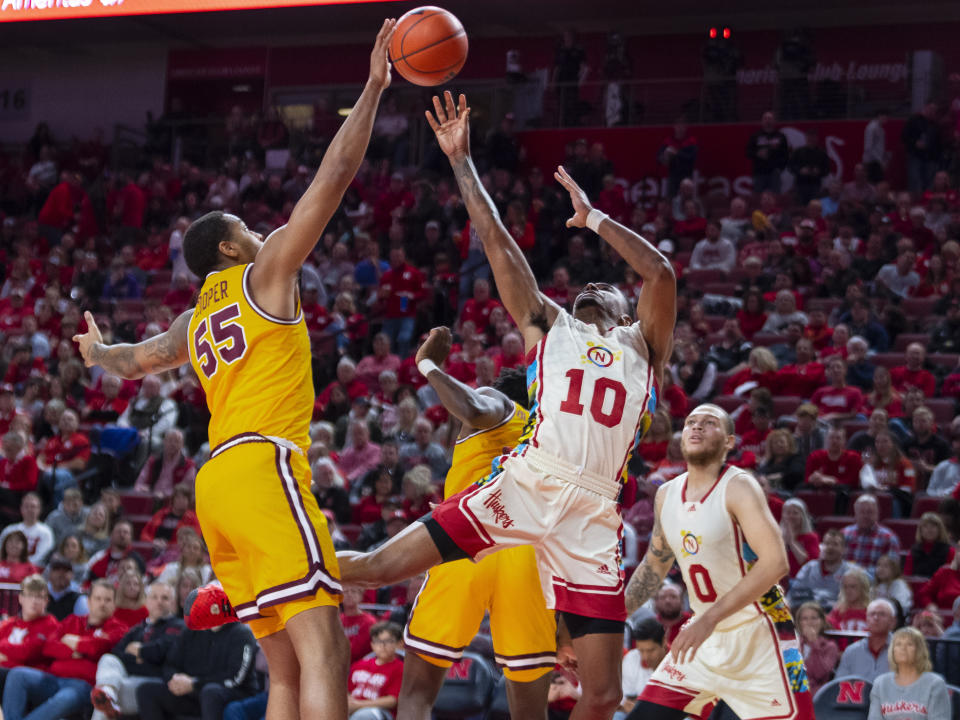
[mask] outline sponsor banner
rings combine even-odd
[[[585,138],[589,144],[602,143],[619,179],[628,189],[628,200],[634,203],[640,201],[651,203],[666,195],[666,168],[657,162],[658,149],[672,132],[671,126],[625,128],[580,128],[528,131],[519,134],[529,165],[539,167],[549,175],[568,155],[568,147],[579,138]],[[745,152],[749,137],[759,128],[755,123],[690,126],[688,133],[697,139],[699,147],[695,179],[700,197],[713,193],[746,196],[752,194],[752,165]],[[812,127],[817,129],[831,163],[831,173],[845,181],[852,179],[854,166],[862,159],[865,120],[819,121],[787,123],[780,126],[792,148],[805,145],[805,130]],[[904,121],[892,118],[885,126],[887,150],[893,152],[893,158],[887,174],[894,187],[904,186],[905,178],[900,137]],[[783,186],[784,192],[792,186],[792,178],[785,172]]]

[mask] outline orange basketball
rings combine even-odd
[[[391,43],[390,58],[397,71],[410,82],[423,86],[436,86],[451,80],[460,70],[464,64],[468,53],[468,39],[461,23],[453,14],[439,7],[423,6],[410,11],[399,18]]]

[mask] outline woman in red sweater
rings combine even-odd
[[[854,568],[847,571],[842,578],[837,603],[827,617],[832,627],[838,630],[863,632],[867,631],[866,610],[870,601],[871,581],[866,572],[858,568]]]
[[[768,315],[765,311],[762,293],[758,290],[752,290],[745,294],[743,308],[737,312],[736,317],[743,335],[749,342],[753,337],[761,329],[766,322]]]
[[[813,529],[808,510],[803,500],[796,498],[789,498],[783,505],[780,527],[787,551],[789,564],[789,575],[792,579],[806,562],[819,558],[820,548],[820,541]]]
[[[117,583],[115,598],[115,609],[113,617],[129,628],[134,626],[146,619],[149,613],[145,605],[145,594],[143,576],[135,570],[126,570],[120,576]]]
[[[950,609],[957,597],[960,597],[960,556],[955,555],[951,563],[941,568],[935,572],[932,578],[916,590],[917,607],[925,607],[929,609]]]
[[[9,583],[19,583],[26,577],[35,573],[42,572],[42,569],[29,562],[28,541],[23,531],[16,530],[9,533],[0,548],[0,582]]]

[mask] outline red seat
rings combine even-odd
[[[705,319],[709,324],[711,333],[715,333],[721,330],[727,319],[724,315],[705,315]]]
[[[154,495],[132,491],[120,492],[121,504],[126,514],[131,515],[145,515],[154,513],[155,501]]]
[[[732,395],[721,395],[713,398],[713,403],[722,408],[729,413],[731,412],[746,402],[746,398],[744,397]]]
[[[960,354],[952,353],[934,353],[927,356],[927,359],[929,363],[951,370],[960,364]]]
[[[786,336],[774,333],[770,333],[758,332],[753,336],[752,341],[755,346],[769,346],[787,342]]]
[[[138,540],[133,542],[131,545],[132,549],[141,555],[144,560],[149,562],[154,557],[154,547],[152,543],[148,542],[143,542]]]
[[[342,524],[338,526],[344,536],[351,545],[354,546],[362,531],[362,526],[358,524]]]
[[[798,490],[793,494],[796,498],[802,500],[806,504],[811,516],[816,524],[819,518],[825,518],[831,516],[834,511],[836,498],[834,490],[827,488],[821,489],[802,489]]]
[[[930,579],[925,577],[919,576],[904,576],[904,579],[908,584],[915,597],[916,593],[919,587],[926,583]]]
[[[829,315],[831,312],[842,304],[843,300],[839,298],[810,298],[805,303],[806,307],[805,309],[807,313],[817,310],[821,310]]]
[[[893,349],[894,351],[905,351],[908,345],[915,342],[919,342],[925,349],[930,342],[930,335],[926,333],[902,333],[897,336]]]
[[[883,525],[896,534],[902,547],[910,547],[914,544],[919,520],[911,518],[912,519],[890,519],[883,521]]]
[[[701,287],[706,283],[715,282],[722,282],[726,280],[726,274],[723,270],[715,269],[691,270],[687,272],[686,276],[687,285],[692,287],[696,286]]]
[[[773,399],[773,416],[777,418],[783,415],[792,415],[803,401],[803,398],[795,396],[775,396]]]
[[[919,495],[914,498],[911,515],[912,518],[918,518],[925,513],[930,512],[936,512],[943,498],[929,495]]]
[[[139,538],[144,527],[150,522],[152,515],[150,514],[130,514],[125,516],[125,519],[129,520],[132,524],[135,538]]]
[[[736,282],[726,281],[718,281],[716,282],[708,282],[703,285],[703,290],[705,294],[710,294],[724,296],[734,296],[737,286]]]
[[[955,406],[953,398],[928,398],[924,403],[931,411],[937,424],[944,427],[951,423],[955,415]]]
[[[907,317],[926,317],[931,315],[936,305],[940,299],[936,297],[928,297],[924,298],[905,298],[900,306]]]
[[[901,365],[905,365],[905,356],[903,352],[886,352],[882,353],[877,353],[870,357],[870,359],[874,365],[881,365],[888,368],[892,368]]]
[[[816,524],[817,533],[822,538],[826,531],[832,529],[841,529],[854,523],[854,516],[839,516],[832,515],[821,517]]]

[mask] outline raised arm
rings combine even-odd
[[[756,562],[728,593],[719,598],[711,607],[680,632],[671,647],[674,659],[683,662],[687,653],[691,660],[701,643],[711,634],[718,623],[744,607],[759,600],[789,572],[789,564],[781,532],[767,504],[765,495],[758,482],[750,475],[743,473],[732,479],[728,486],[726,496],[726,508],[743,531],[745,540],[757,556]]]
[[[252,289],[258,303],[268,311],[285,317],[292,314],[292,289],[301,266],[314,247],[327,224],[339,205],[347,188],[354,178],[366,152],[381,94],[390,84],[390,66],[387,51],[397,21],[388,18],[383,24],[377,36],[371,56],[370,74],[361,96],[331,142],[312,182],[294,208],[288,222],[269,236],[259,252],[250,277]]]
[[[445,108],[438,97],[433,98],[435,116],[427,110],[427,120],[436,135],[440,147],[448,157],[454,172],[463,201],[467,208],[472,226],[482,241],[502,301],[523,335],[528,350],[549,330],[560,309],[540,292],[534,275],[524,255],[502,223],[495,206],[482,185],[471,158],[469,140],[469,109],[465,96],[461,93],[458,106],[454,106],[453,95],[447,90],[444,94]]]
[[[629,616],[656,594],[661,584],[674,563],[674,554],[667,541],[662,528],[660,517],[666,491],[666,485],[662,485],[658,490],[655,499],[654,524],[649,545],[643,559],[631,577],[625,592],[626,609]]]
[[[138,379],[148,374],[158,373],[179,367],[189,361],[188,344],[188,326],[193,310],[189,309],[178,316],[166,331],[140,343],[105,345],[102,341],[102,336],[91,313],[87,311],[84,315],[88,328],[87,333],[74,335],[72,339],[76,343],[87,367],[98,365],[109,373],[128,379]]]
[[[652,353],[651,359],[660,377],[672,351],[674,325],[676,321],[676,278],[674,270],[668,259],[643,237],[601,213],[600,223],[593,228],[605,241],[609,243],[640,276],[643,281],[637,305],[637,319],[641,326],[644,337]],[[593,209],[585,193],[561,165],[553,175],[569,193],[575,214],[566,222],[567,227],[588,227],[588,219]]]
[[[438,327],[431,330],[427,339],[421,346],[416,355],[416,362],[420,368],[423,361],[429,361],[422,366],[421,370],[429,383],[437,393],[442,405],[463,424],[461,436],[468,434],[471,429],[485,429],[495,426],[513,413],[513,403],[502,393],[492,388],[474,389],[459,381],[440,369],[449,354],[452,338],[450,330],[445,327]]]

